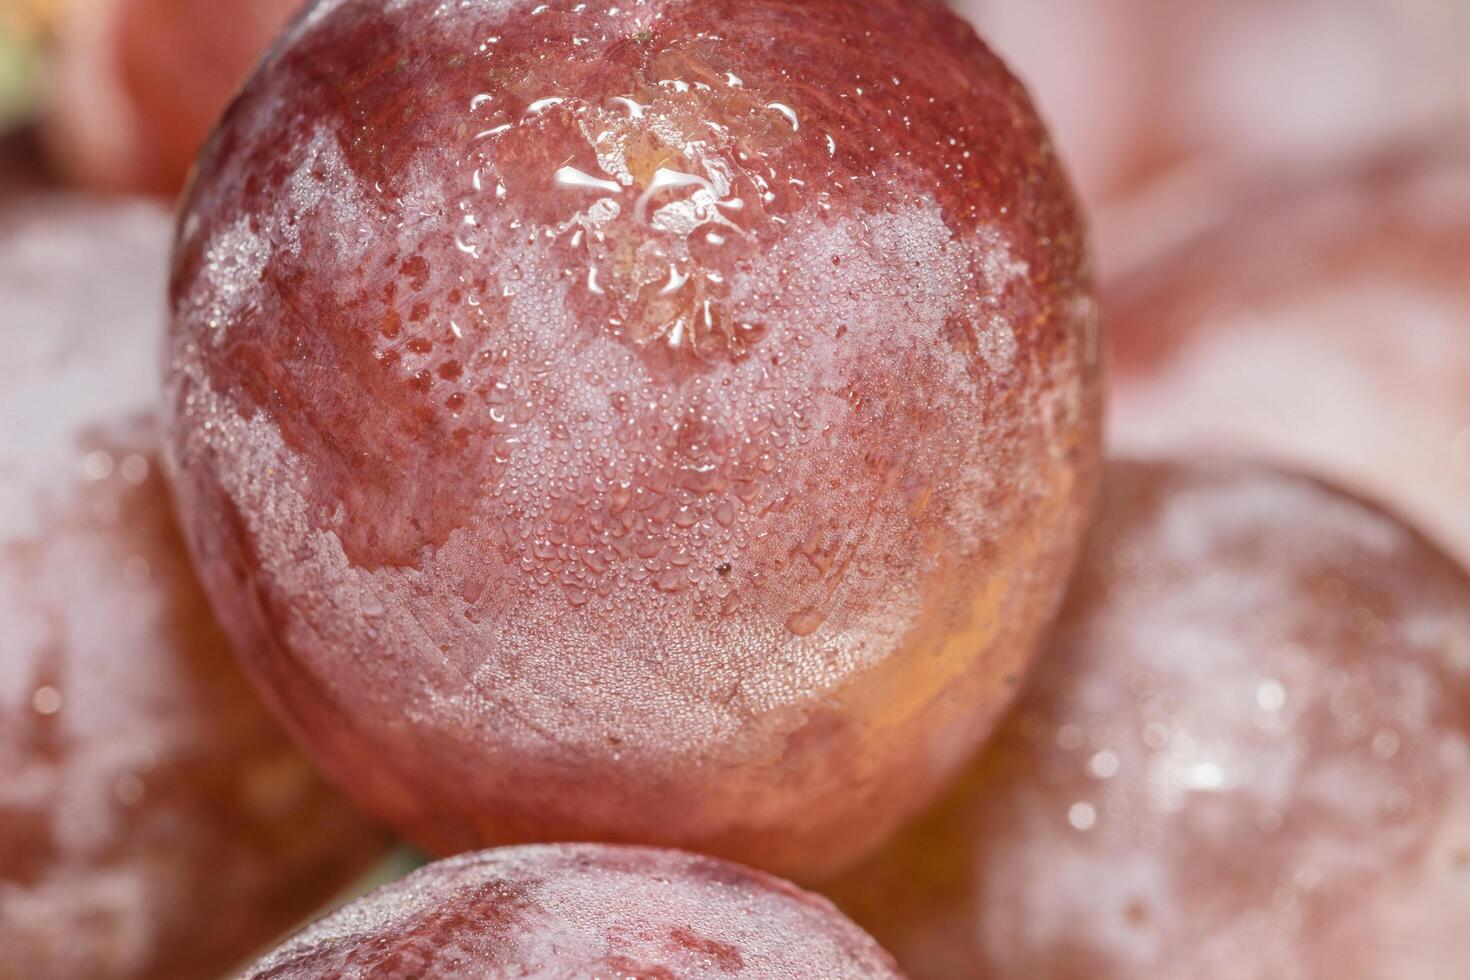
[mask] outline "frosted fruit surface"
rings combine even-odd
[[[1150,454],[1166,450],[1251,452],[1313,470],[1394,503],[1462,559],[1470,562],[1470,316],[1470,282],[1464,257],[1470,254],[1470,160],[1405,161],[1295,193],[1286,193],[1137,270],[1108,291],[1106,309],[1115,355],[1112,443],[1126,451]]]
[[[590,977],[634,977],[654,980],[900,980],[889,956],[825,900],[774,877],[709,857],[645,848],[563,844],[509,848],[465,855],[432,864],[319,921],[285,943],[248,972],[245,980],[311,980],[328,975],[378,980],[448,980],[470,976],[487,980],[579,980]]]
[[[369,865],[383,839],[317,778],[238,672],[189,567],[160,472],[154,423],[169,223],[164,209],[31,192],[12,198],[0,192],[0,419],[0,773],[0,978],[7,980],[186,980],[219,975],[309,913]]]
[[[932,2],[374,3],[319,3],[265,65],[212,142],[182,220],[172,292],[170,438],[186,532],[225,622],[265,689],[322,765],[375,812],[438,852],[537,839],[592,839],[685,846],[793,875],[820,875],[871,849],[951,773],[1003,708],[1056,604],[1091,504],[1099,424],[1097,341],[1081,219],[1024,93],[968,28]]]
[[[1470,580],[1464,572],[1423,538],[1373,506],[1308,480],[1242,464],[1116,464],[1107,471],[1101,515],[1051,648],[1008,721],[953,795],[877,858],[832,890],[843,907],[890,949],[913,978],[1024,977],[1039,980],[1131,980],[1140,976],[1200,980],[1439,980],[1461,974],[1470,954]]]
[[[64,172],[84,185],[105,190],[175,194],[182,187],[199,150],[228,103],[288,19],[302,7],[302,0],[65,0],[47,114],[47,126],[54,155]]]

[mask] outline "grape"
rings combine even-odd
[[[834,870],[872,848],[937,790],[994,722],[1060,598],[1095,486],[1099,400],[1095,325],[1081,220],[1023,91],[965,26],[937,3],[660,0],[640,5],[343,1],[317,4],[263,66],[213,141],[183,214],[173,283],[168,412],[176,491],[203,579],[253,672],[319,763],[370,809],[434,852],[539,840],[597,840],[687,847],[804,878]]]
[[[163,208],[31,193],[13,199],[0,192],[0,330],[5,352],[0,373],[0,637],[0,976],[33,980],[184,980],[220,974],[308,913],[366,868],[384,846],[383,836],[327,789],[278,728],[238,672],[191,573],[160,473],[154,411],[169,219]]]
[[[1466,82],[1470,75],[1470,10],[1459,0],[1096,0],[1085,4],[1067,0],[958,0],[956,7],[977,24],[1034,90],[1044,117],[1054,125],[1066,159],[1075,166],[1084,197],[1098,203],[1153,186],[1159,179],[1197,170],[1212,177],[1237,171],[1274,178],[1284,169],[1306,171],[1389,143],[1417,138],[1466,113]]]
[[[768,875],[708,857],[636,847],[562,844],[509,848],[454,857],[426,867],[305,929],[255,966],[245,980],[292,980],[332,976],[371,977],[375,980],[458,978],[561,980],[592,977],[680,980],[756,978],[765,980],[877,980],[900,977],[887,954],[825,900]]]
[[[1100,518],[1051,647],[1014,712],[950,798],[878,857],[832,889],[840,904],[891,950],[914,980],[977,976],[1064,980],[1164,977],[1197,980],[1428,980],[1459,976],[1470,956],[1470,609],[1470,577],[1431,544],[1382,510],[1316,482],[1242,463],[1116,463],[1107,472]]]
[[[203,141],[259,57],[290,16],[302,7],[302,0],[67,0],[56,58],[56,76],[48,114],[48,130],[58,163],[73,179],[93,188],[173,194],[183,185]]]
[[[1256,452],[1327,475],[1400,506],[1461,558],[1470,557],[1470,298],[1464,256],[1470,253],[1470,167],[1450,156],[1379,165],[1305,190],[1289,189],[1134,271],[1109,292],[1106,310],[1116,353],[1113,442],[1127,451],[1152,453],[1173,448]]]

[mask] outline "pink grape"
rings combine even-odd
[[[537,840],[591,839],[688,847],[811,879],[859,858],[938,791],[1002,712],[1057,604],[1089,511],[1099,452],[1098,344],[1081,216],[1023,90],[967,27],[937,2],[659,1],[627,5],[338,1],[318,3],[264,65],[214,137],[182,216],[172,292],[168,410],[177,497],[205,583],[254,676],[322,767],[372,811],[434,852]]]
[[[1106,476],[1101,513],[1051,647],[1014,712],[952,795],[874,860],[831,890],[845,910],[889,948],[914,980],[1021,976],[1031,980],[1134,980],[1143,976],[1206,980],[1435,980],[1459,975],[1470,958],[1470,576],[1426,539],[1381,509],[1320,483],[1252,464],[1114,463]]]
[[[450,858],[426,867],[309,927],[256,965],[245,980],[315,980],[322,977],[356,977],[383,980],[445,980],[472,977],[488,980],[577,980],[590,977],[673,980],[900,980],[891,958],[825,900],[770,876],[708,857],[642,848],[563,844],[502,849]]]

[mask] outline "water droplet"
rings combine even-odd
[[[1072,805],[1068,812],[1068,822],[1075,829],[1081,831],[1090,831],[1097,823],[1097,812],[1094,806],[1085,802],[1080,802]]]
[[[564,97],[547,97],[535,101],[528,105],[526,111],[526,115],[532,115],[539,114],[565,101]]]
[[[800,126],[799,119],[795,110],[785,104],[777,102],[767,103],[767,107],[776,111],[782,115],[791,126],[794,131],[799,131]]]
[[[61,710],[64,700],[62,693],[58,688],[51,686],[42,686],[34,692],[31,703],[35,712],[43,716],[53,716]]]
[[[697,187],[715,193],[713,185],[706,179],[697,175],[660,167],[655,172],[635,206],[635,215],[639,221],[647,221],[649,206],[654,197],[667,190],[688,187]]]
[[[1102,751],[1094,755],[1089,763],[1088,770],[1097,779],[1108,779],[1117,774],[1121,765],[1117,755],[1109,751]]]
[[[1261,683],[1258,688],[1256,698],[1258,706],[1264,711],[1275,712],[1280,710],[1285,706],[1286,693],[1282,684],[1274,680],[1268,680]]]
[[[1059,727],[1055,737],[1057,746],[1066,751],[1075,751],[1083,746],[1086,738],[1080,726],[1069,724]]]
[[[571,166],[563,166],[554,174],[554,179],[557,184],[566,187],[580,189],[595,190],[612,194],[622,193],[623,187],[615,181],[596,177]]]
[[[150,471],[150,465],[147,459],[139,454],[134,453],[126,456],[120,467],[120,473],[124,480],[133,485],[141,485],[147,478]]]
[[[1375,755],[1381,759],[1388,760],[1394,757],[1399,750],[1400,740],[1397,734],[1388,730],[1384,730],[1375,735],[1372,741],[1372,748]]]
[[[613,104],[624,109],[628,114],[630,119],[641,119],[644,115],[648,106],[641,104],[630,98],[624,97],[615,97],[610,100]]]
[[[1169,730],[1165,725],[1158,723],[1150,723],[1145,728],[1142,736],[1144,744],[1151,749],[1158,750],[1163,748],[1169,743]]]
[[[812,635],[822,624],[825,618],[821,612],[813,608],[807,608],[792,615],[786,622],[786,628],[794,635],[802,637]]]
[[[86,454],[82,461],[82,472],[84,477],[91,481],[102,481],[111,475],[115,465],[112,455],[105,451],[99,450]]]
[[[512,124],[508,123],[476,133],[474,140],[481,140],[494,137],[506,132],[512,128]]]
[[[690,277],[687,273],[682,273],[672,263],[669,267],[669,279],[659,290],[658,295],[665,296],[678,292],[688,281]]]
[[[1216,762],[1202,762],[1187,767],[1184,774],[1183,782],[1188,788],[1203,791],[1217,791],[1225,788],[1227,780],[1224,768]]]

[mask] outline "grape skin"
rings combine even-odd
[[[1099,450],[1099,344],[1080,216],[1023,91],[965,27],[936,3],[653,3],[614,9],[567,3],[467,4],[318,3],[266,63],[213,140],[182,216],[172,300],[167,412],[175,485],[196,563],[249,667],[321,766],[371,810],[434,852],[529,840],[594,839],[686,846],[807,879],[831,872],[871,849],[939,788],[1003,710],[1057,602],[1090,507]]]
[[[899,980],[890,957],[823,899],[769,876],[703,856],[639,848],[565,844],[512,848],[471,854],[434,863],[307,928],[247,972],[245,980],[307,980],[325,976],[388,980],[443,980],[471,976],[488,980],[577,980],[588,977],[634,977],[646,980]]]

